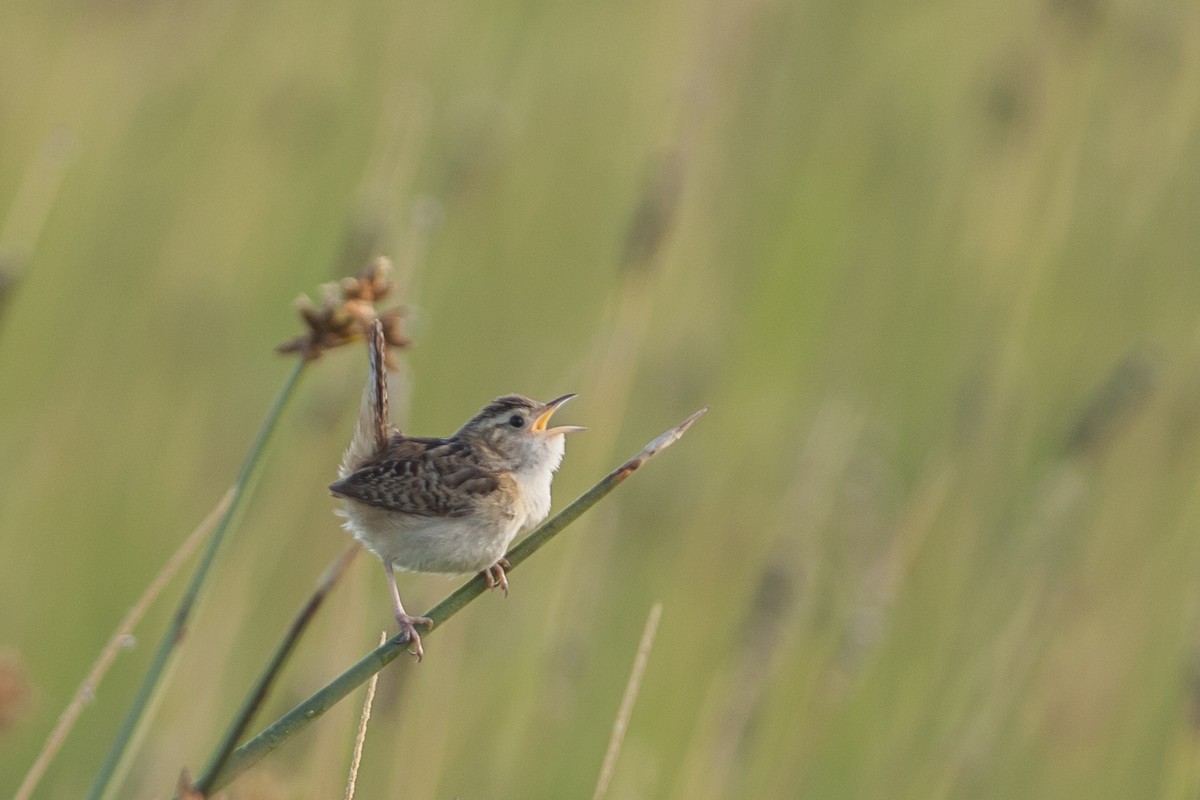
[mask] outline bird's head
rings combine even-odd
[[[458,434],[484,456],[506,469],[535,472],[556,469],[564,454],[565,434],[585,429],[578,426],[547,427],[555,411],[575,395],[568,394],[546,403],[541,403],[520,395],[507,395],[492,401],[462,427]]]

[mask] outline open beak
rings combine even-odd
[[[563,434],[571,432],[585,430],[585,428],[578,426],[563,426],[547,429],[546,427],[551,417],[558,408],[576,395],[572,393],[555,399],[546,404],[534,421],[531,427],[532,432],[551,434]]]

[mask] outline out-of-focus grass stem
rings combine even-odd
[[[97,687],[123,647],[132,641],[132,632],[153,602],[200,543],[213,529],[219,520],[228,510],[234,492],[231,488],[208,515],[181,544],[121,622],[68,705],[64,710],[38,756],[14,796],[13,800],[28,800],[85,707],[93,698]]]
[[[286,405],[293,395],[309,361],[297,358],[295,365],[276,398],[264,421],[234,482],[228,507],[221,518],[171,621],[104,761],[101,765],[86,796],[87,800],[100,800],[106,793],[125,757],[136,732],[144,720],[146,711],[159,688],[169,662],[185,635],[189,619],[222,544],[243,498],[250,479],[259,463]]]
[[[26,172],[18,187],[6,217],[0,225],[0,319],[5,307],[23,277],[76,150],[73,134],[65,129],[53,131],[45,140],[37,156]]]
[[[595,790],[593,796],[593,800],[602,800],[607,794],[639,691],[651,649],[653,645],[662,611],[662,602],[656,602],[649,613],[615,722]]]

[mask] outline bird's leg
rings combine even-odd
[[[408,615],[405,611],[401,602],[394,574],[394,568],[390,562],[384,562],[385,569],[392,598],[393,612],[400,628],[400,632],[405,634],[407,641],[415,648],[409,651],[420,661],[423,657],[423,650],[416,626],[421,625],[431,629],[433,625],[432,620],[427,617],[416,617]]]
[[[508,591],[508,583],[505,570],[511,569],[511,565],[506,558],[501,558],[497,563],[482,571],[487,588],[491,590],[498,586],[503,592],[506,598]]]

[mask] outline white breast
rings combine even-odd
[[[565,448],[565,436],[560,434],[546,438],[534,463],[525,469],[516,472],[514,476],[520,488],[525,507],[525,515],[519,530],[528,530],[541,522],[548,516],[551,504],[551,484],[554,472],[561,463]]]
[[[517,472],[514,476],[520,489],[520,496],[523,502],[524,513],[516,532],[527,530],[537,525],[548,516],[551,504],[551,490],[552,472],[550,469]]]

